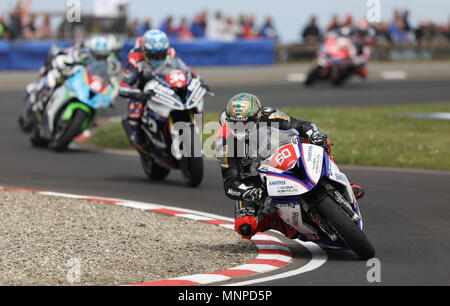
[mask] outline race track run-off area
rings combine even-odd
[[[203,184],[194,190],[184,185],[181,174],[174,172],[164,182],[149,182],[142,170],[138,157],[133,155],[112,154],[83,148],[73,148],[62,154],[32,148],[28,136],[22,133],[17,126],[17,118],[20,112],[23,92],[19,90],[3,90],[0,94],[0,187],[52,191],[51,195],[71,194],[96,199],[120,199],[118,205],[136,205],[136,209],[152,209],[203,222],[208,220],[231,230],[235,205],[224,196],[220,169],[215,161],[205,161],[205,178]],[[351,180],[366,188],[366,196],[359,202],[364,220],[364,231],[376,249],[381,268],[380,285],[450,285],[450,268],[448,258],[450,251],[450,194],[448,189],[450,178],[450,172],[362,167],[343,167],[343,170]],[[285,240],[276,233],[269,236],[262,234],[255,237],[254,241],[260,252],[255,262],[221,273],[206,270],[204,275],[188,276],[167,280],[169,283],[182,281],[184,286],[197,284],[294,286],[299,285],[374,285],[366,278],[371,267],[367,262],[359,261],[352,252],[324,250],[315,245]],[[376,105],[378,100],[384,105],[436,102],[446,102],[450,96],[448,81],[413,80],[396,83],[375,81],[364,84],[350,84],[342,89],[318,88],[308,91],[300,88],[298,84],[222,86],[216,86],[216,96],[207,107],[207,111],[217,111],[222,109],[226,99],[245,89],[263,97],[266,104],[278,106],[359,106]],[[369,89],[373,98],[358,101]],[[118,105],[113,115],[118,115],[124,110],[124,105]],[[271,243],[280,247],[276,249],[266,248]],[[151,207],[144,203],[159,203]],[[224,217],[213,218],[205,214]],[[235,276],[243,277],[236,280]]]

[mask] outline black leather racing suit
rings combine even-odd
[[[221,117],[222,128],[217,134],[215,143],[216,147],[216,155],[221,167],[224,184],[224,190],[227,197],[236,201],[235,217],[238,218],[251,215],[255,216],[257,212],[256,209],[256,203],[245,201],[243,196],[248,188],[257,187],[261,187],[261,182],[255,174],[252,174],[251,167],[253,162],[253,158],[239,157],[233,157],[238,156],[235,148],[239,145],[230,146],[230,141],[236,141],[234,137],[225,122],[225,112]],[[300,138],[304,140],[309,140],[314,133],[320,132],[316,125],[311,122],[292,118],[277,110],[271,107],[265,107],[262,111],[260,122],[270,125],[278,124],[277,128],[281,130],[289,130],[293,129],[298,131]],[[233,147],[235,152],[229,152],[230,147]]]

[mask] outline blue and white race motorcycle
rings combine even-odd
[[[55,151],[64,151],[75,138],[86,130],[95,117],[98,110],[107,109],[111,106],[118,93],[118,87],[116,83],[112,81],[108,73],[108,66],[106,62],[93,60],[86,66],[77,66],[71,69],[70,77],[65,80],[64,83],[55,90],[45,108],[42,112],[36,111],[37,124],[33,128],[32,134],[30,139],[33,146],[40,147],[48,147]]]
[[[336,249],[352,249],[361,259],[366,260],[374,257],[376,251],[363,232],[363,222],[358,204],[347,177],[330,158],[322,147],[309,144],[301,143],[296,131],[281,131],[272,127],[262,127],[250,139],[260,139],[254,147],[259,151],[253,156],[259,156],[254,167],[267,191],[268,198],[260,205],[260,212],[272,213],[277,212],[283,220],[299,232],[301,240],[314,242],[323,246]]]
[[[139,153],[144,171],[151,180],[163,180],[168,176],[171,170],[181,170],[184,181],[191,187],[198,187],[202,182],[204,175],[204,167],[202,145],[201,123],[195,117],[203,113],[204,105],[204,97],[209,92],[202,82],[200,77],[179,59],[175,59],[174,62],[164,64],[152,71],[143,91],[149,97],[142,116],[140,126],[144,134],[143,143],[138,145],[130,141]],[[123,128],[131,141],[132,130],[126,115],[122,122]]]

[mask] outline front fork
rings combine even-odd
[[[189,110],[189,122],[174,122],[173,116],[171,115],[168,120],[168,124],[169,132],[172,138],[172,147],[171,145],[172,156],[179,161],[184,157],[191,156],[193,151],[195,156],[197,146],[202,146],[201,139],[202,134],[201,131],[202,122],[197,122],[194,110]],[[191,134],[192,126],[194,135]],[[199,139],[201,143],[197,143],[197,139]],[[191,153],[186,154],[188,149]],[[203,150],[200,150],[201,154],[203,154]],[[183,133],[179,133],[182,129]],[[187,138],[186,135],[190,135]],[[194,147],[192,150],[192,145]]]

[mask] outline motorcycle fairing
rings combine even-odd
[[[363,223],[361,214],[358,203],[355,196],[349,181],[344,173],[342,173],[336,164],[327,156],[325,157],[328,158],[328,165],[327,177],[332,181],[341,185],[345,187],[345,193],[343,194],[345,198],[351,206],[353,210],[361,219],[358,223],[359,228],[362,229],[363,227]]]
[[[199,78],[195,78],[190,81],[190,83],[188,87],[188,91],[186,97],[186,105],[188,109],[191,109],[196,108],[200,110],[198,111],[203,111],[203,98],[206,94],[207,90],[203,87]]]
[[[317,231],[313,228],[307,224],[303,222],[302,212],[301,207],[298,201],[294,199],[272,199],[271,205],[277,208],[280,216],[285,222],[293,227],[303,235],[312,241],[320,239],[317,235]]]
[[[326,154],[324,154],[324,149],[318,146],[302,143],[299,146],[301,156],[300,160],[303,166],[306,175],[309,182],[315,186],[316,186],[322,175],[323,171],[323,165]]]
[[[46,111],[46,115],[48,119],[48,128],[51,133],[54,129],[55,120],[58,112],[67,102],[72,100],[83,103],[95,110],[100,109],[106,109],[110,107],[114,98],[114,87],[109,84],[105,87],[101,93],[96,93],[91,90],[89,82],[89,72],[84,66],[77,67],[78,71],[71,77],[66,80],[53,94],[49,101]]]
[[[49,132],[53,132],[56,116],[59,110],[70,100],[77,97],[66,85],[61,86],[54,92],[49,101],[45,112],[48,119],[47,121]]]
[[[65,84],[74,94],[79,100],[94,109],[106,109],[110,107],[113,100],[113,87],[110,83],[103,89],[101,93],[96,93],[91,89],[89,81],[91,80],[88,70],[84,67],[80,67],[80,69],[70,78],[66,80]]]
[[[271,162],[270,167],[265,167],[266,173],[267,185],[269,196],[274,197],[280,197],[302,195],[312,190],[317,184],[324,171],[323,170],[324,159],[329,157],[325,153],[324,149],[320,147],[308,144],[304,144],[297,142],[297,144],[292,144],[284,146],[271,156]],[[305,179],[301,179],[290,175],[290,170],[296,166],[302,165],[299,169],[304,169],[304,175]],[[263,172],[263,167],[261,167],[259,172]],[[283,151],[288,153],[283,156]],[[272,171],[276,169],[279,171]]]
[[[181,111],[186,109],[186,108],[183,103],[179,96],[175,93],[175,91],[159,83],[153,91],[151,99],[153,103],[158,103],[170,108],[170,109],[179,110]]]
[[[278,197],[295,196],[301,195],[306,193],[312,190],[315,187],[311,185],[306,181],[303,181],[295,177],[285,174],[281,174],[270,172],[266,172],[267,186],[267,190],[270,197],[274,198]]]

